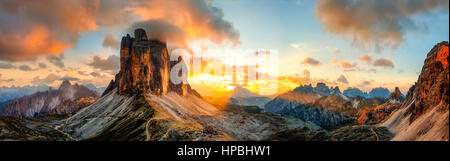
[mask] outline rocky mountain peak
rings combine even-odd
[[[64,80],[60,86],[59,89],[61,90],[62,89],[66,89],[71,87],[73,85],[69,82],[71,81],[65,80]]]
[[[169,80],[170,69],[179,62],[170,62],[166,43],[158,40],[148,40],[145,29],[136,29],[134,33],[134,38],[128,34],[122,38],[120,52],[120,72],[115,76],[115,80],[112,80],[103,94],[104,95],[116,88],[118,89],[118,93],[122,95],[132,95],[134,94],[150,92],[157,95],[163,95],[170,91],[172,91],[182,95],[189,93],[193,93],[199,96],[194,90],[192,90],[188,84],[172,84]]]
[[[252,92],[249,90],[243,87],[239,86],[237,86],[234,90],[231,96],[233,98],[238,98],[255,97],[262,97],[262,96]]]
[[[434,107],[442,102],[447,105],[447,109],[448,111],[449,97],[449,70],[448,66],[449,56],[449,49],[448,42],[444,41],[434,46],[432,50],[428,54],[423,67],[420,75],[414,89],[414,94],[410,97],[414,97],[415,107],[411,109],[412,114],[411,121],[426,112],[430,107]]]
[[[388,98],[391,103],[396,104],[397,104],[404,100],[404,96],[403,95],[399,89],[400,88],[396,87],[395,88],[394,92],[391,93]]]

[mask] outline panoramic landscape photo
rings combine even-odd
[[[38,0],[0,0],[0,141],[449,141],[449,0]]]

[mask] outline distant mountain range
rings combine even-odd
[[[50,87],[46,85],[41,85],[37,86],[27,86],[19,87],[15,86],[7,87],[0,87],[0,103],[24,96],[33,94],[37,92],[40,92],[49,90]],[[96,92],[100,94],[107,88],[105,87],[96,87],[95,85],[91,84],[82,84],[82,86],[84,86],[91,90]],[[1,104],[0,107],[1,109]]]
[[[99,94],[95,92],[88,89],[87,87],[81,86],[77,84],[73,85],[67,80],[62,82],[62,83],[58,89],[49,88],[48,91],[43,91],[35,93],[31,95],[24,96],[7,102],[0,112],[0,114],[5,116],[26,117],[30,117],[41,116],[49,113],[64,114],[75,112],[91,104],[97,100]]]
[[[343,91],[343,94],[348,97],[357,97],[374,98],[383,98],[383,99],[388,97],[391,93],[387,88],[380,87],[374,88],[368,93],[364,92],[359,89],[355,87],[350,87]]]
[[[14,86],[8,87],[0,87],[0,102],[3,102],[17,98],[27,95],[30,95],[37,92],[46,91],[49,89],[49,86],[43,85],[39,85],[41,86],[28,86],[18,87]]]

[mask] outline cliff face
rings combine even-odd
[[[397,135],[392,140],[449,140],[449,72],[448,63],[449,59],[448,42],[441,42],[434,47],[428,54],[417,82],[409,91],[405,99],[401,104],[398,111],[388,120],[385,122],[384,126],[386,126]]]
[[[35,93],[35,94],[18,98],[10,102],[3,110],[2,115],[20,117],[31,117],[44,115],[50,113],[64,114],[74,112],[86,107],[95,102],[98,97],[97,93],[77,84],[73,85],[68,81],[64,81],[58,89]]]
[[[181,95],[184,95],[189,92],[198,95],[195,91],[192,90],[188,84],[179,84],[175,85],[170,82],[169,77],[171,67],[178,63],[181,59],[177,62],[170,62],[166,43],[155,40],[148,40],[145,30],[141,29],[135,29],[134,38],[127,34],[127,36],[123,37],[121,41],[120,58],[120,71],[115,77],[115,82],[113,79],[103,94],[104,95],[116,88],[118,89],[118,93],[122,95],[130,95],[149,92],[158,95],[163,95],[170,91],[173,91]]]

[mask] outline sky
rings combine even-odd
[[[201,42],[204,47],[223,51],[236,51],[248,49],[274,49],[278,51],[277,69],[278,93],[284,92],[302,84],[323,82],[331,86],[339,86],[341,90],[351,87],[357,87],[365,91],[378,87],[385,87],[392,91],[397,85],[404,93],[417,80],[427,53],[436,43],[449,40],[449,21],[448,0],[375,0],[212,0],[185,0],[175,1],[153,0],[144,1],[138,0],[64,0],[27,1],[23,0],[1,0],[0,5],[0,55],[0,86],[10,86],[41,85],[58,86],[63,79],[82,84],[93,84],[99,87],[106,86],[118,71],[119,65],[119,46],[121,37],[139,27],[144,27],[151,38],[167,41],[171,48],[189,48],[193,44]],[[227,77],[215,78],[207,75],[197,76],[204,79],[204,83],[193,85],[201,94],[210,95],[225,93],[233,90],[234,86]],[[242,85],[251,90],[259,90],[249,83]],[[220,62],[232,66],[234,62]],[[219,56],[229,56],[228,52]]]

